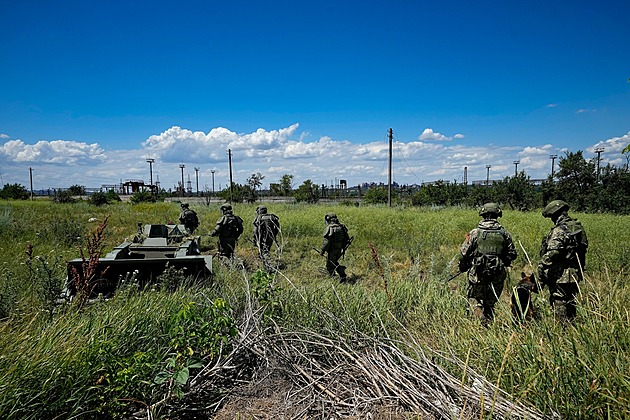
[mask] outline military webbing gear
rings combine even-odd
[[[505,239],[505,231],[502,227],[499,229],[484,229],[478,228],[477,245],[477,252],[486,255],[500,255],[503,250],[503,246]]]
[[[505,265],[500,256],[503,254],[505,238],[505,231],[502,227],[499,229],[487,229],[477,228],[477,248],[473,255],[473,264],[477,274],[486,277],[490,277],[498,275],[505,269]]]
[[[260,216],[258,226],[259,232],[261,236],[268,234],[272,234],[275,238],[279,231],[279,220],[277,216],[273,214],[269,214],[265,213]]]
[[[194,211],[189,209],[187,204],[182,204],[182,212],[179,217],[179,222],[183,224],[188,231],[192,233],[196,230],[199,225],[199,220],[197,215]]]
[[[556,223],[547,236],[542,240],[540,253],[541,259],[538,271],[544,281],[547,285],[555,283],[568,283],[581,281],[583,271],[585,267],[585,259],[588,246],[588,241],[581,223],[577,220],[565,214],[561,214],[556,221]]]
[[[553,218],[554,226],[542,241],[540,254],[541,258],[538,268],[538,273],[542,283],[549,287],[550,293],[550,302],[555,315],[565,320],[571,320],[576,316],[575,297],[579,291],[578,283],[582,280],[588,243],[585,231],[579,221],[570,217],[566,212],[568,205],[560,200],[556,200],[548,205],[543,212],[543,216]],[[550,216],[544,216],[547,211]]]
[[[459,267],[461,271],[468,271],[468,281],[474,283],[482,282],[486,283],[492,279],[506,276],[506,269],[517,256],[510,234],[494,219],[485,219],[480,221],[477,227],[469,232],[460,250]]]
[[[325,218],[327,225],[324,234],[323,243],[321,249],[321,254],[327,253],[327,258],[326,267],[329,274],[332,275],[337,272],[343,282],[346,278],[345,267],[340,265],[339,261],[347,247],[352,242],[348,234],[348,231],[345,225],[341,224],[337,219],[336,215],[332,213],[328,213]]]
[[[508,273],[507,268],[517,256],[510,234],[492,217],[484,217],[484,220],[480,221],[477,227],[468,233],[464,242],[461,247],[459,265],[460,270],[468,270],[468,281],[467,296],[469,304],[469,313],[473,314],[480,319],[483,325],[491,322],[494,316],[494,307],[502,292]],[[494,210],[498,211],[495,206]]]
[[[227,225],[230,231],[234,237],[238,238],[243,232],[243,222],[241,218],[232,214],[229,214],[226,216],[227,220]]]

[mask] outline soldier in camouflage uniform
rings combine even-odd
[[[261,259],[266,260],[270,255],[270,249],[273,243],[277,242],[276,238],[280,230],[279,218],[274,214],[268,213],[268,210],[266,206],[258,206],[256,210],[257,216],[253,222],[254,232],[253,230],[254,243],[258,248]]]
[[[340,281],[343,283],[347,281],[347,276],[345,271],[346,267],[339,264],[339,261],[342,256],[346,246],[351,241],[346,226],[340,223],[335,213],[328,213],[325,217],[326,227],[324,234],[323,242],[320,253],[323,257],[326,252],[327,254],[326,268],[330,276],[334,276],[335,272],[340,276]]]
[[[184,225],[188,233],[192,234],[196,229],[199,225],[199,221],[196,212],[190,209],[188,203],[181,203],[181,212],[179,218],[179,222]]]
[[[243,221],[240,217],[233,214],[232,206],[228,204],[225,204],[220,207],[221,216],[217,222],[215,227],[210,236],[219,236],[219,255],[231,259],[233,256],[237,240],[243,231]]]
[[[482,218],[477,227],[468,233],[460,251],[459,268],[460,272],[468,271],[468,283],[467,298],[473,315],[481,320],[482,325],[486,326],[494,319],[494,307],[502,292],[508,273],[507,269],[517,255],[510,233],[498,223],[497,218],[502,216],[502,212],[498,204],[488,203],[483,205],[479,212]]]
[[[580,222],[568,215],[569,205],[561,200],[553,200],[545,207],[542,213],[543,217],[551,219],[554,225],[546,237],[542,241],[540,253],[541,260],[538,266],[537,274],[542,285],[547,285],[550,290],[550,303],[555,315],[561,319],[572,322],[576,314],[575,297],[579,291],[578,284],[582,279],[585,266],[585,259],[588,246],[587,236]]]

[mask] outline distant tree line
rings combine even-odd
[[[568,152],[559,161],[559,170],[540,184],[535,186],[524,172],[493,182],[491,186],[479,185],[450,184],[440,181],[424,187],[413,195],[411,199],[413,205],[431,205],[450,206],[454,205],[479,206],[486,202],[497,202],[509,208],[523,210],[539,208],[555,198],[567,201],[573,210],[588,212],[606,212],[626,214],[630,213],[630,174],[627,163],[621,167],[608,164],[597,171],[597,163],[595,159],[587,161],[584,157],[582,151]]]
[[[551,200],[562,199],[568,202],[573,210],[587,212],[606,212],[624,214],[630,214],[630,145],[622,152],[627,161],[623,166],[607,165],[599,169],[595,158],[587,161],[584,157],[582,151],[568,152],[560,158],[558,171],[538,185],[534,184],[524,171],[487,185],[470,185],[440,181],[424,186],[415,191],[396,186],[392,191],[392,202],[421,206],[458,206],[475,207],[487,202],[498,202],[506,208],[521,210],[540,208]],[[344,199],[341,195],[325,195],[318,185],[307,179],[295,189],[293,183],[294,175],[284,174],[277,183],[270,183],[269,195],[291,197],[297,202],[316,203],[323,196]],[[230,202],[254,202],[260,199],[264,176],[260,172],[250,175],[245,184],[235,183],[221,191],[215,195]],[[388,189],[382,185],[375,185],[361,190],[365,204],[388,203]],[[30,195],[26,188],[18,184],[6,184],[0,191],[0,199],[28,199]],[[66,190],[55,191],[53,201],[61,203],[74,202],[74,196],[85,194],[85,186],[74,185]],[[102,192],[91,194],[88,199],[91,204],[102,205],[121,200],[114,191]],[[131,203],[162,201],[168,193],[163,190],[156,196],[148,191],[135,192],[131,199]],[[211,195],[206,191],[204,195]]]

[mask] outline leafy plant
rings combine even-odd
[[[278,297],[282,292],[282,288],[274,284],[274,278],[266,272],[259,269],[251,278],[253,294],[263,309],[263,317],[266,319],[273,319],[282,316],[282,308],[281,303]]]
[[[54,312],[58,305],[58,302],[61,296],[64,279],[63,272],[60,268],[62,266],[58,258],[52,264],[48,263],[44,257],[38,255],[33,257],[33,246],[27,242],[26,253],[27,257],[26,264],[30,272],[31,277],[31,281],[44,306],[49,315],[49,319],[52,320]]]
[[[184,387],[189,379],[191,369],[203,367],[202,359],[211,358],[230,348],[230,339],[238,334],[235,323],[230,313],[231,309],[228,303],[222,299],[215,299],[211,305],[201,305],[193,301],[184,302],[180,310],[172,316],[168,334],[170,338],[171,353],[165,361],[163,370],[158,373],[154,379],[154,383],[159,386],[166,386],[168,396],[182,397]]]

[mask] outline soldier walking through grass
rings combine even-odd
[[[459,268],[460,272],[467,272],[468,280],[467,296],[469,304],[469,310],[486,327],[494,318],[494,307],[502,292],[508,273],[507,269],[515,259],[517,255],[510,233],[496,220],[503,215],[498,203],[486,203],[481,207],[479,214],[482,218],[477,227],[468,233],[460,251]]]
[[[583,278],[586,254],[588,247],[588,240],[582,224],[568,215],[569,204],[561,200],[553,200],[545,207],[542,213],[543,217],[550,218],[554,225],[542,242],[540,252],[541,261],[538,266],[537,273],[542,286],[548,286],[550,291],[550,304],[556,317],[566,321],[572,321],[575,317],[576,311],[575,297],[579,291],[578,284]]]
[[[264,261],[268,260],[270,256],[270,250],[273,243],[275,242],[278,247],[277,236],[280,231],[280,225],[279,218],[275,214],[269,213],[266,206],[261,205],[256,208],[257,215],[253,223],[253,235],[254,243],[258,249],[260,258]]]
[[[230,259],[233,257],[237,240],[243,232],[243,221],[240,217],[233,214],[232,206],[228,204],[223,204],[220,208],[221,216],[218,220],[214,229],[211,233],[211,236],[218,236],[219,240],[219,255]]]
[[[326,269],[329,275],[334,276],[335,272],[338,274],[342,283],[347,282],[347,275],[345,271],[346,267],[339,264],[339,261],[344,254],[351,241],[348,231],[345,225],[341,224],[338,219],[336,214],[332,213],[325,214],[326,228],[324,232],[323,242],[320,253],[323,257],[327,253]]]
[[[179,218],[179,222],[184,225],[188,233],[192,234],[196,230],[199,225],[199,220],[196,212],[190,209],[188,203],[183,203],[179,206],[181,206],[181,212]]]

